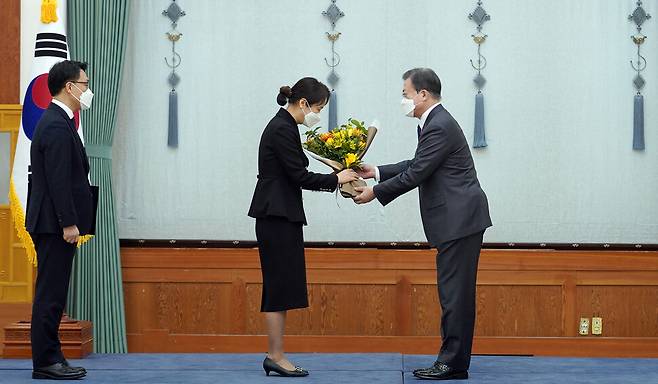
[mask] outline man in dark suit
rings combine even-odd
[[[33,379],[79,379],[86,375],[84,368],[69,366],[62,353],[58,333],[60,322],[66,302],[73,259],[80,235],[91,233],[95,224],[94,199],[88,179],[89,163],[83,144],[77,132],[74,112],[90,107],[93,94],[89,89],[89,82],[86,72],[87,64],[68,60],[55,64],[48,74],[48,88],[54,99],[37,124],[30,149],[31,167],[31,176],[26,216],[26,227],[34,242],[38,260],[35,294],[32,311],[31,332],[33,367]]]
[[[441,326],[442,344],[437,360],[431,367],[414,371],[414,376],[425,379],[467,379],[470,361],[475,319],[475,298],[477,267],[484,231],[492,225],[489,213],[487,198],[480,186],[468,144],[458,123],[441,104],[441,82],[433,70],[426,68],[408,70],[403,76],[404,84],[402,105],[405,115],[421,119],[418,129],[418,145],[413,159],[377,167],[363,165],[359,175],[365,178],[375,178],[380,182],[376,186],[359,188],[360,194],[354,200],[361,205],[376,198],[382,205],[386,205],[401,195],[417,187],[419,191],[421,215],[425,234],[430,244],[439,250],[436,261],[440,303],[442,309]]]

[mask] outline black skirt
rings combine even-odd
[[[262,290],[261,312],[275,312],[308,307],[308,297],[307,292],[303,234],[303,224],[291,222],[285,218],[270,216],[256,219],[256,236],[258,243],[263,283]]]

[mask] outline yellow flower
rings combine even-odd
[[[357,160],[357,155],[353,153],[348,153],[345,158],[345,164],[348,169],[353,163],[355,163]]]
[[[334,141],[335,140],[331,137],[330,137],[325,141],[327,142],[325,142],[327,146],[332,146],[332,145]]]

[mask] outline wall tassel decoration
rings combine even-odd
[[[644,133],[644,96],[638,93],[634,98],[634,109],[633,132],[633,150],[645,150]]]
[[[329,126],[328,124],[329,130],[330,130],[334,128],[338,125],[337,120],[337,98],[336,93],[334,89],[332,89],[330,93],[330,96],[328,110],[328,120]]]
[[[174,148],[178,148],[178,95],[176,91],[176,86],[180,83],[180,78],[175,69],[181,64],[181,56],[175,51],[175,45],[183,35],[176,30],[178,20],[186,14],[178,5],[175,0],[173,0],[167,10],[163,11],[163,15],[168,17],[171,22],[171,31],[166,33],[167,39],[172,43],[171,64],[165,57],[165,64],[171,68],[171,73],[168,78],[168,82],[171,87],[169,95],[168,130],[168,146]]]
[[[642,1],[637,1],[637,7],[628,18],[636,24],[637,28],[637,33],[631,36],[632,41],[637,45],[637,58],[635,62],[631,60],[631,67],[637,72],[633,82],[637,92],[634,98],[633,138],[633,150],[645,150],[644,129],[644,98],[641,91],[645,85],[645,80],[640,74],[646,67],[647,63],[645,58],[640,54],[640,49],[647,37],[641,33],[642,25],[645,21],[652,17],[644,11],[642,5]]]
[[[474,131],[474,137],[473,148],[482,148],[487,146],[485,135],[484,120],[484,96],[482,93],[478,92],[475,97],[475,108]]]
[[[340,57],[335,50],[335,43],[342,33],[334,31],[337,20],[345,15],[338,7],[336,4],[336,0],[331,0],[331,4],[322,14],[328,18],[331,23],[331,32],[326,32],[326,36],[331,43],[331,54],[332,52],[331,62],[325,57],[325,62],[331,69],[331,70],[327,78],[331,91],[329,102],[329,114],[328,129],[330,130],[336,128],[338,124],[337,115],[337,97],[335,88],[339,80],[339,77],[335,70],[336,66],[340,63]]]
[[[484,97],[482,90],[486,82],[486,80],[482,73],[487,64],[486,58],[481,53],[481,45],[485,42],[488,35],[482,33],[482,27],[485,22],[491,19],[490,15],[486,12],[482,6],[482,1],[478,1],[476,9],[472,13],[467,16],[477,24],[477,32],[472,37],[477,46],[477,64],[470,60],[471,66],[478,72],[473,80],[476,86],[478,91],[475,97],[474,139],[473,140],[473,148],[483,148],[487,146],[485,133],[484,114]]]

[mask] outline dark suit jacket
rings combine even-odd
[[[287,110],[281,108],[266,127],[261,137],[258,156],[258,178],[248,215],[255,218],[262,218],[268,216],[286,217],[289,221],[306,223],[302,200],[302,189],[324,191],[330,192],[336,190],[338,179],[335,174],[317,174],[307,170],[309,162],[303,150],[297,123]]]
[[[421,215],[426,236],[431,245],[436,246],[440,243],[460,238],[482,231],[492,225],[489,213],[487,198],[480,186],[468,144],[458,123],[440,103],[430,113],[422,130],[413,160],[378,167],[380,172],[380,183],[374,187],[374,193],[383,206],[399,196],[417,187],[419,188]]]
[[[94,199],[88,179],[89,163],[84,147],[73,122],[62,108],[51,103],[37,124],[30,149],[31,167],[32,174],[26,211],[26,228],[30,234],[62,234],[64,227],[76,225],[82,235],[91,233],[95,223]]]

